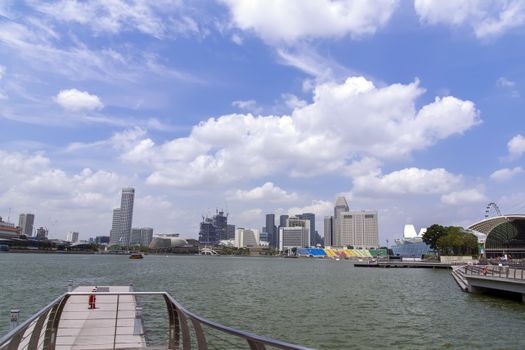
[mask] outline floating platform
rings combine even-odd
[[[56,350],[115,349],[127,349],[146,348],[146,343],[143,332],[141,314],[137,312],[137,304],[134,295],[96,295],[95,309],[89,309],[88,295],[71,295],[66,302],[60,318],[56,341]],[[99,286],[96,293],[132,292],[132,288],[128,286]],[[81,286],[74,289],[73,292],[87,293],[91,292],[94,286]]]

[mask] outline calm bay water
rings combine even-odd
[[[462,293],[447,270],[412,269],[382,269],[354,268],[350,262],[307,259],[179,256],[147,256],[142,260],[130,260],[124,256],[38,254],[0,253],[0,334],[5,334],[9,326],[9,309],[20,308],[22,320],[31,315],[67,289],[68,280],[73,279],[76,285],[126,285],[132,282],[136,291],[168,291],[191,311],[229,326],[316,348],[327,349],[374,349],[387,347],[399,349],[469,349],[478,347],[504,349],[525,349],[525,305],[515,301],[486,296]]]

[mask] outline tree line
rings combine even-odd
[[[473,234],[465,230],[461,227],[455,226],[443,226],[435,224],[429,227],[428,227],[422,238],[424,242],[441,255],[455,255],[460,256],[469,255],[473,256],[479,254],[478,238]]]

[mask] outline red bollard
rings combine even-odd
[[[89,309],[96,309],[96,295],[94,294],[90,294],[88,298]],[[96,288],[93,288],[92,291],[93,292],[95,293],[96,292]]]

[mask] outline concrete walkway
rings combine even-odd
[[[128,349],[145,348],[146,344],[143,332],[141,318],[135,318],[136,301],[134,296],[128,295],[122,295],[118,297],[118,309],[117,305],[117,295],[96,295],[96,309],[89,309],[88,296],[71,296],[68,300],[62,313],[57,334],[56,349],[61,350],[114,349]],[[98,286],[97,292],[128,292],[132,290],[129,286],[112,286],[108,287]],[[75,288],[74,292],[91,292],[94,286],[83,286]]]

